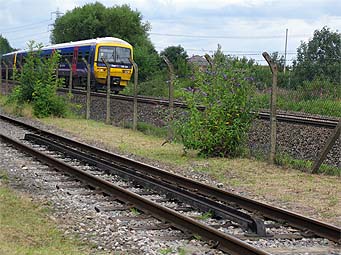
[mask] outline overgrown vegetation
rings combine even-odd
[[[277,154],[276,157],[276,164],[281,165],[279,166],[291,167],[295,169],[301,170],[306,172],[310,172],[312,168],[313,164],[313,161],[309,160],[296,159],[291,156],[287,154]],[[340,168],[325,164],[322,164],[319,169],[317,173],[328,175],[337,176],[341,176],[341,168]]]
[[[8,104],[14,104],[18,112],[21,112],[26,104],[28,103],[32,105],[33,113],[36,117],[44,117],[52,115],[57,116],[65,116],[68,110],[68,105],[65,98],[58,96],[56,92],[57,88],[62,86],[63,80],[56,77],[56,70],[58,66],[59,57],[60,57],[57,51],[47,58],[40,57],[41,51],[40,52],[41,45],[30,41],[28,55],[26,56],[24,66],[18,71],[14,71],[14,79],[18,80],[18,85],[13,90],[8,99]]]
[[[185,150],[190,149],[199,150],[201,155],[210,156],[237,156],[241,155],[243,151],[243,147],[253,116],[250,112],[253,108],[252,99],[254,88],[250,71],[243,62],[225,57],[219,48],[215,56],[215,65],[213,69],[206,72],[197,71],[193,77],[193,81],[192,86],[183,91],[182,95],[189,108],[189,114],[181,120],[177,122],[177,131],[182,140]],[[199,110],[197,106],[205,106],[205,111]]]
[[[326,80],[319,78],[317,78],[312,81],[304,81],[302,85],[295,90],[285,89],[280,89],[278,93],[277,103],[277,107],[282,110],[288,110],[307,113],[318,114],[328,116],[341,117],[341,87]],[[256,97],[256,101],[259,107],[267,110],[270,106],[270,93],[257,93]]]

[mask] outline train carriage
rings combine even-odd
[[[90,64],[91,74],[91,86],[93,90],[105,89],[107,82],[107,69],[104,60],[110,64],[110,78],[111,90],[117,93],[122,90],[127,86],[133,71],[133,67],[130,61],[133,57],[133,47],[125,41],[114,37],[101,38],[58,44],[41,48],[41,57],[49,57],[54,51],[58,51],[61,56],[58,73],[59,77],[65,78],[67,85],[70,75],[70,70],[72,70],[73,86],[85,86],[87,77],[87,68],[83,58]],[[22,50],[2,55],[2,60],[8,64],[10,76],[12,76],[14,68],[20,68],[24,63],[28,51]],[[5,65],[2,64],[2,77],[4,78]]]

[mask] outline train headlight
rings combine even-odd
[[[122,70],[122,74],[123,73],[129,74],[130,72],[130,70]]]

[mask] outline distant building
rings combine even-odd
[[[198,67],[200,71],[206,71],[209,65],[208,61],[202,56],[196,55],[191,56],[193,57],[188,58],[188,60],[187,60],[189,64],[194,66]]]

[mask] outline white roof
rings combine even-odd
[[[121,39],[113,37],[104,37],[102,38],[91,39],[85,40],[58,44],[42,47],[42,50],[55,49],[67,47],[82,46],[94,45],[100,43],[117,43],[129,46],[131,46],[129,43]],[[26,50],[28,49],[24,50],[20,50],[18,51],[5,54],[4,55],[16,53],[20,53],[28,51]]]

